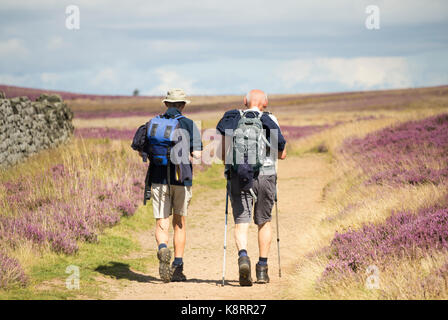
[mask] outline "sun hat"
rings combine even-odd
[[[184,102],[187,104],[191,102],[191,101],[186,99],[187,97],[183,89],[171,89],[167,91],[167,94],[163,102]]]

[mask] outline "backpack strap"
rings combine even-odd
[[[250,113],[254,114],[255,118],[261,119],[261,117],[263,114],[263,112],[254,110],[244,110],[246,111],[239,110],[240,112],[241,117],[245,116],[245,115]]]
[[[157,116],[160,117],[170,119],[174,119],[178,120],[182,118],[185,118],[185,116],[181,114],[173,115],[169,115],[164,114]]]
[[[167,169],[167,181],[169,193],[170,200],[171,198],[171,181],[170,173],[171,161],[170,156],[171,148],[170,146],[167,150],[168,152],[167,156],[168,160]],[[171,117],[172,119],[179,120],[186,117],[181,114],[179,114],[172,117]]]
[[[178,119],[185,118],[185,116],[181,114],[179,114],[173,117],[175,118],[172,119],[180,120]]]

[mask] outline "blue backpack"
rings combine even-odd
[[[170,161],[171,148],[175,143],[177,141],[173,141],[175,129],[179,128],[179,119],[184,118],[184,115],[178,115],[171,117],[164,115],[159,115],[149,121],[148,125],[147,136],[149,143],[149,156],[152,163],[156,165],[168,165]]]

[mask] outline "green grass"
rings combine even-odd
[[[140,206],[132,217],[123,217],[116,226],[103,230],[96,243],[79,242],[79,251],[74,255],[57,254],[49,251],[34,252],[30,262],[26,266],[26,272],[30,279],[30,284],[25,288],[18,288],[6,290],[0,290],[0,299],[35,299],[39,300],[58,299],[100,299],[109,298],[107,278],[117,280],[121,285],[125,285],[130,281],[136,281],[145,282],[154,279],[146,274],[148,268],[157,264],[155,242],[153,252],[144,252],[138,241],[137,236],[143,232],[150,232],[154,226],[155,222],[153,217],[151,202],[146,206]],[[214,165],[203,171],[196,171],[194,180],[195,198],[200,197],[201,193],[226,187],[222,165]],[[80,290],[67,290],[65,283],[70,274],[65,273],[66,268],[71,265],[79,267],[80,273]]]
[[[216,190],[225,188],[226,182],[224,175],[224,165],[220,164],[214,164],[206,170],[201,172],[196,173],[195,170],[195,176],[193,182],[194,186],[207,187],[205,188]]]
[[[107,284],[98,279],[104,277],[118,279],[123,284],[126,280],[137,281],[144,281],[147,277],[129,270],[131,269],[140,272],[145,272],[148,266],[156,263],[155,255],[142,255],[142,258],[126,258],[131,253],[143,251],[134,237],[137,233],[152,229],[154,222],[152,215],[152,207],[148,205],[145,207],[141,206],[133,217],[123,217],[118,225],[112,228],[104,230],[100,236],[98,243],[80,243],[78,253],[71,256],[47,252],[36,258],[27,272],[31,280],[30,284],[27,288],[6,290],[0,290],[0,299],[72,299],[83,298],[100,299],[107,296]],[[80,268],[80,290],[68,290],[65,285],[66,278],[70,275],[65,273],[66,269],[69,265],[74,265]]]

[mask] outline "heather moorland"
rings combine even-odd
[[[274,240],[271,249],[271,282],[267,288],[258,285],[248,290],[234,285],[224,289],[215,285],[220,281],[225,192],[222,164],[202,165],[195,170],[194,196],[188,223],[190,244],[186,252],[186,271],[191,280],[185,283],[164,285],[158,278],[151,206],[141,205],[146,164],[129,146],[137,127],[163,110],[160,97],[114,97],[70,94],[62,95],[74,113],[74,135],[67,144],[32,156],[21,164],[0,171],[0,299],[55,298],[59,299],[110,298],[160,299],[209,298],[251,299],[262,293],[269,299],[447,299],[448,293],[448,86],[411,89],[323,94],[272,95],[268,109],[276,115],[287,140],[288,159],[279,163],[279,212],[283,276],[279,279]],[[185,112],[204,129],[214,128],[224,110],[241,107],[242,96],[197,96]],[[73,291],[65,287],[70,265],[80,269],[80,288]],[[8,88],[6,96],[41,94],[31,89]],[[237,284],[237,273],[232,259],[228,271],[229,284]],[[255,230],[251,227],[251,242],[256,243]],[[235,245],[231,243],[229,256],[235,256]],[[203,269],[194,267],[200,262],[204,265]],[[248,250],[255,254],[255,245]]]

